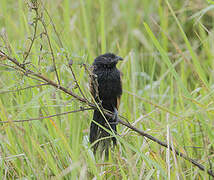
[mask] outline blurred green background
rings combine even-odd
[[[75,85],[72,74],[67,65],[69,59],[73,60],[73,69],[85,95],[90,99],[88,88],[88,76],[81,64],[85,63],[89,66],[97,55],[107,52],[114,52],[125,59],[117,66],[123,73],[123,93],[119,113],[128,119],[130,123],[165,142],[172,144],[180,151],[201,163],[208,169],[214,167],[214,123],[213,119],[214,109],[213,94],[214,70],[213,31],[214,3],[210,0],[179,1],[155,0],[120,0],[116,1],[108,0],[65,0],[27,1],[0,0],[0,49],[21,62],[25,61],[28,68],[57,82],[56,76],[53,69],[52,56],[45,30],[46,29],[52,47],[61,84],[65,87],[80,95]],[[89,125],[92,118],[92,111],[84,112],[55,117],[42,120],[22,123],[0,123],[0,179],[48,179],[52,178],[61,179],[177,179],[209,179],[208,175],[191,164],[156,144],[119,125],[118,147],[112,152],[109,161],[104,161],[98,157],[94,158],[88,141]],[[37,80],[32,79],[9,67],[12,63],[0,58],[0,121],[20,120],[51,115],[78,109],[84,105],[65,94],[49,86],[43,86],[17,91],[23,88],[40,84]],[[36,12],[32,9],[37,3],[39,18],[35,39],[30,54],[27,55],[34,33]]]

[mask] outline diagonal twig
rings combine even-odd
[[[43,18],[40,18],[40,20],[43,26],[45,32],[44,33],[48,41],[48,45],[50,49],[51,53],[52,59],[53,64],[55,73],[57,78],[58,84],[59,85],[60,85],[60,81],[56,66],[56,62],[52,46],[49,35],[47,29],[45,22],[41,19]]]
[[[33,88],[42,86],[49,85],[48,83],[44,83],[42,84],[41,84],[30,86],[23,88],[22,88],[15,90],[1,91],[0,90],[0,94],[4,94],[8,93],[17,92],[24,90]]]
[[[72,68],[72,62],[69,62],[69,65],[68,65],[70,69],[74,79],[74,81],[76,85],[79,90],[79,91],[83,98],[87,100],[89,102],[84,94],[81,89],[79,84],[77,80],[74,72]],[[71,59],[70,61],[72,61]]]
[[[0,124],[7,123],[19,123],[28,122],[32,121],[41,120],[54,117],[58,116],[67,115],[67,114],[80,112],[95,109],[93,108],[79,108],[81,109],[65,112],[56,114],[42,117],[33,118],[22,120],[14,120],[4,121],[0,121]]]
[[[31,40],[31,43],[28,50],[25,54],[26,54],[23,61],[24,64],[29,55],[33,45],[36,38],[37,29],[39,17],[38,10],[38,8],[32,8],[35,10],[36,14],[35,21],[33,22],[34,26],[34,31],[33,36]]]

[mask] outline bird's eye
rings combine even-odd
[[[111,57],[112,58],[114,59],[116,57],[115,54],[112,54]]]

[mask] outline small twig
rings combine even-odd
[[[54,68],[55,73],[57,78],[58,84],[59,85],[60,85],[60,81],[56,66],[55,58],[53,50],[51,43],[50,38],[48,34],[48,33],[45,22],[41,19],[43,18],[40,18],[40,20],[43,26],[45,32],[44,33],[47,38],[49,47],[51,52],[52,60]]]
[[[24,70],[19,67],[12,66],[7,64],[0,63],[1,66],[4,66],[8,68],[15,69],[15,70],[20,72],[24,74],[23,75],[27,76],[31,78],[32,79],[33,79],[42,83],[43,83],[45,82],[40,79],[30,76],[29,75],[29,73],[28,72]],[[22,65],[23,67],[25,66],[23,65]],[[1,51],[0,54],[1,56]]]
[[[32,121],[41,120],[54,117],[59,116],[66,115],[71,113],[75,113],[89,110],[93,110],[95,108],[80,108],[80,109],[72,111],[65,112],[52,115],[41,117],[33,118],[22,120],[15,120],[11,121],[13,120],[5,121],[0,121],[0,124],[7,123],[19,123],[28,122]]]
[[[82,91],[79,84],[77,80],[74,72],[72,68],[72,65],[69,61],[69,67],[72,73],[74,80],[75,83],[78,88],[80,93],[81,93],[82,97],[88,101],[86,97]]]
[[[33,88],[42,86],[49,85],[48,83],[42,83],[44,84],[33,85],[35,86],[30,86],[23,88],[22,88],[15,90],[1,91],[0,90],[0,94],[2,94],[14,92],[18,92],[24,90]]]
[[[60,38],[59,34],[56,29],[55,25],[52,18],[51,17],[51,16],[48,11],[45,7],[43,7],[45,11],[48,16],[48,17],[50,20],[51,25],[53,26],[54,32],[55,32],[58,39],[61,47],[63,48],[63,44]]]
[[[34,9],[36,13],[36,17],[34,23],[33,21],[34,25],[34,32],[32,40],[31,38],[31,43],[27,52],[26,51],[26,56],[24,58],[23,62],[24,64],[29,55],[31,51],[31,50],[36,38],[37,28],[39,17],[38,10],[39,9],[35,8]]]
[[[14,66],[8,64],[0,63],[1,66],[5,66],[6,68],[8,68],[8,69],[13,69],[19,72],[25,73],[25,71],[22,69],[21,68]],[[1,55],[1,52],[0,52],[0,55]],[[1,51],[1,50],[0,50]]]

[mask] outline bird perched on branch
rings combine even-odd
[[[123,60],[122,58],[112,53],[107,53],[97,57],[94,61],[92,67],[92,74],[90,80],[90,91],[96,102],[103,108],[112,112],[113,114],[113,118],[107,115],[103,115],[98,109],[94,110],[93,119],[90,126],[90,143],[97,141],[93,146],[94,155],[98,147],[102,148],[101,149],[101,153],[105,152],[106,159],[108,158],[109,152],[109,147],[111,146],[111,142],[113,142],[113,146],[117,145],[116,144],[116,138],[111,136],[105,129],[111,131],[116,134],[117,132],[116,127],[118,123],[118,110],[122,93],[121,73],[116,66],[119,60]],[[100,124],[101,126],[97,125]],[[103,140],[98,140],[101,139]]]

